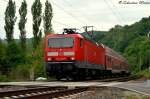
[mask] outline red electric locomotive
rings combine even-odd
[[[109,48],[104,46],[103,44],[98,44],[93,41],[89,39],[88,39],[80,34],[76,33],[73,29],[64,29],[64,33],[62,34],[51,34],[46,37],[45,42],[45,60],[47,65],[46,66],[47,73],[52,76],[56,76],[56,77],[58,80],[62,78],[73,79],[77,80],[78,79],[83,79],[87,77],[91,77],[94,78],[100,76],[107,75],[109,74],[110,75],[115,72],[120,73],[125,73],[129,72],[129,67],[127,62],[125,59]]]

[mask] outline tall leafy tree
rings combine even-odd
[[[6,46],[5,45],[2,41],[0,38],[0,69],[1,67],[0,72],[2,75],[5,69],[5,65],[4,67],[5,63],[5,55],[6,51],[4,50],[6,50]]]
[[[27,5],[26,0],[24,0],[21,5],[20,10],[19,8],[20,20],[18,24],[20,32],[20,36],[21,44],[22,49],[25,50],[26,48],[26,34],[25,25],[27,21],[26,14],[27,16]]]
[[[124,54],[127,58],[132,66],[132,69],[135,70],[147,69],[149,66],[150,60],[149,62],[150,56],[150,49],[149,51],[150,47],[150,42],[146,36],[142,36],[138,37],[132,41],[129,45],[125,50]]]
[[[13,41],[13,37],[14,27],[16,20],[16,16],[15,15],[16,11],[16,7],[15,2],[14,2],[11,0],[9,0],[5,13],[5,26],[4,26],[6,33],[6,38],[8,43],[11,43],[9,42]]]
[[[52,32],[52,25],[51,21],[53,16],[51,3],[49,2],[47,1],[49,0],[46,0],[45,5],[44,19],[44,31],[45,35],[46,35]]]
[[[40,29],[40,25],[42,20],[41,12],[42,14],[42,5],[40,1],[41,0],[35,0],[35,1],[32,6],[31,11],[32,9],[33,21],[33,37],[34,35],[33,40],[33,46],[35,50],[39,44],[39,43],[41,39],[42,33]]]

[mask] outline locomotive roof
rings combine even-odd
[[[47,35],[47,38],[52,38],[59,37],[57,38],[62,37],[76,37],[83,38],[95,44],[97,44],[103,47],[104,49],[104,45],[103,44],[99,44],[95,41],[89,36],[82,33],[77,33],[73,34],[53,34]]]
[[[49,34],[51,35],[47,35],[47,37],[53,37],[51,38],[56,37],[77,37],[82,38],[84,37],[79,34]]]

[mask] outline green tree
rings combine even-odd
[[[35,50],[39,44],[41,39],[42,33],[40,29],[40,25],[42,20],[41,12],[42,14],[42,5],[40,1],[41,0],[35,0],[35,1],[32,6],[31,11],[32,9],[33,21],[33,37],[34,35],[33,40],[33,46]]]
[[[5,13],[5,26],[4,26],[6,33],[6,38],[8,43],[12,41],[13,39],[14,26],[16,21],[15,12],[16,14],[16,7],[15,2],[14,2],[11,0],[9,0]]]
[[[99,41],[113,49],[118,52],[125,55],[125,56],[128,60],[133,71],[135,72],[140,71],[144,69],[147,69],[150,64],[150,49],[149,51],[150,40],[147,39],[147,37],[145,37],[150,30],[150,16],[146,18],[143,18],[138,22],[133,23],[132,25],[128,25],[122,26],[117,25],[109,30],[102,38],[96,37],[100,40],[97,41]]]
[[[33,51],[32,56],[31,55],[29,59],[33,61],[31,61],[30,76],[30,80],[34,80],[35,78],[40,76],[44,76],[45,72],[44,66],[45,67],[43,56],[44,58],[44,52],[43,54],[44,50],[44,45],[43,47],[44,43],[43,45],[44,39],[40,39],[42,40],[35,50]]]
[[[5,52],[6,48],[5,43],[4,45],[1,39],[0,40],[0,69],[1,67],[0,71],[3,75],[5,68],[4,66],[5,64],[5,58],[6,50]]]
[[[52,32],[53,30],[52,31],[52,26],[51,21],[53,16],[51,3],[49,2],[47,1],[49,0],[46,0],[45,5],[44,19],[44,31],[45,35],[46,35]]]
[[[99,41],[103,41],[101,42],[108,46],[119,52],[124,53],[124,51],[133,40],[138,37],[142,36],[146,36],[147,34],[150,30],[150,17],[146,18],[143,18],[138,22],[133,23],[135,24],[122,26],[117,25],[109,30],[109,32]]]
[[[8,45],[7,43],[6,50],[5,59],[4,63],[5,61],[4,67],[5,69],[4,70],[5,74],[9,74],[12,68],[16,68],[14,67],[17,66],[17,65],[22,63],[25,61],[23,60],[24,58],[20,48],[15,42],[16,41],[14,41],[10,42]]]
[[[149,51],[150,47],[150,42],[147,37],[143,36],[141,36],[133,40],[130,44],[125,50],[124,55],[126,56],[130,63],[132,67],[132,70],[136,72],[144,69],[147,69],[149,66],[150,60],[149,62],[150,56],[150,49]]]
[[[21,5],[20,10],[19,8],[20,20],[18,24],[20,32],[20,37],[22,50],[25,51],[26,49],[26,34],[25,25],[27,21],[26,14],[27,16],[27,5],[26,0],[24,0]]]

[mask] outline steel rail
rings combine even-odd
[[[32,92],[28,92],[28,94],[23,92],[24,93],[20,92],[18,93],[20,94],[15,95],[14,93],[12,96],[6,97],[7,96],[1,98],[6,98],[21,99],[50,99],[60,97],[62,97],[78,93],[86,91],[90,88],[86,87],[83,87],[83,88],[68,89],[59,90],[55,91],[45,91],[45,89],[37,90],[39,91],[34,92],[30,91]]]
[[[50,92],[41,94],[36,94],[31,96],[27,96],[16,98],[17,99],[50,99],[60,97],[66,96],[78,93],[83,92],[88,90],[88,88],[86,87],[84,88],[80,88],[70,89],[62,90],[54,92]]]
[[[54,91],[63,90],[67,88],[68,87],[39,87],[37,88],[31,88],[18,90],[14,90],[8,91],[0,92],[0,98],[4,97],[8,97],[21,95],[33,93],[43,92],[50,91]]]
[[[122,82],[136,79],[140,78],[141,77],[131,76],[128,76],[124,77],[120,77],[106,78],[93,80],[86,80],[82,82],[105,82],[118,81]]]

